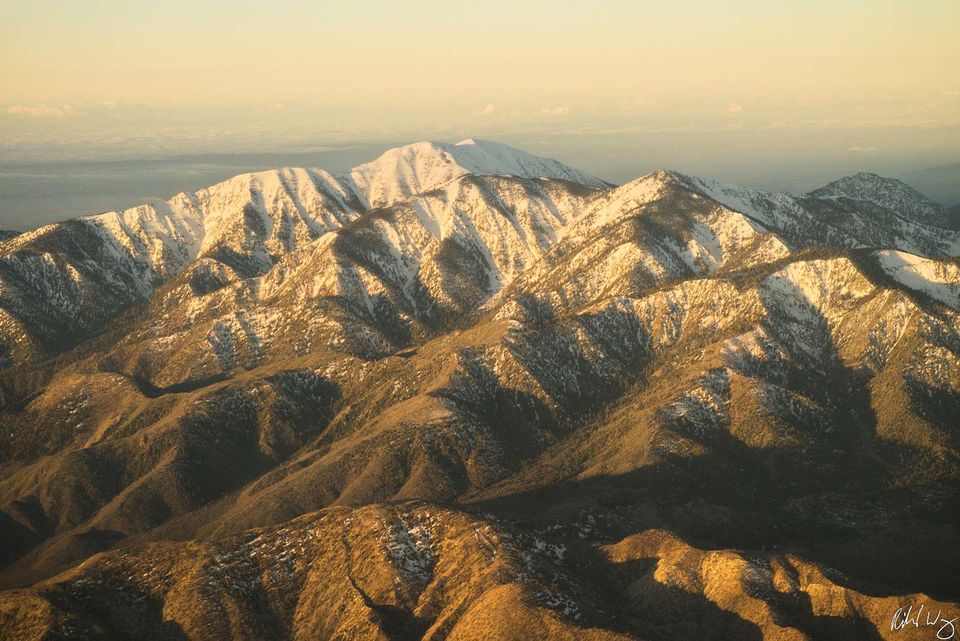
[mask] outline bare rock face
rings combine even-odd
[[[456,145],[417,142],[347,172],[288,169],[245,175],[165,203],[79,219],[0,239],[0,583],[0,638],[265,639],[934,639],[960,611],[957,500],[960,477],[960,235],[935,205],[902,183],[860,173],[805,195],[763,193],[663,170],[618,187],[559,163],[491,142],[469,140]]]

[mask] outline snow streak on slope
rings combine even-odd
[[[954,262],[941,261],[928,259],[900,251],[886,250],[877,253],[881,265],[888,274],[901,284],[925,294],[960,311],[960,267]]]
[[[960,232],[946,228],[943,220],[926,210],[931,204],[925,197],[903,185],[904,189],[891,193],[885,190],[888,182],[883,179],[877,182],[881,193],[871,198],[859,197],[867,192],[861,182],[853,181],[861,187],[854,191],[858,197],[840,197],[834,189],[823,188],[806,196],[758,191],[715,181],[675,173],[676,178],[689,187],[737,211],[741,212],[780,234],[790,246],[827,246],[857,248],[891,246],[920,255],[935,257],[956,255],[960,249]],[[917,197],[911,200],[911,193]]]

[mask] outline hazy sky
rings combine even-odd
[[[208,153],[304,152],[336,145],[482,136],[522,144],[598,171],[611,165],[598,150],[620,148],[613,156],[630,156],[629,145],[648,145],[633,165],[619,167],[625,177],[646,164],[722,170],[723,149],[697,146],[698,135],[728,149],[726,162],[742,173],[824,157],[866,165],[899,162],[903,170],[960,161],[960,4],[957,0],[867,1],[836,0],[720,2],[609,0],[576,3],[557,0],[512,0],[459,3],[448,0],[303,1],[297,0],[35,0],[20,2],[0,1],[0,163],[98,160]]]

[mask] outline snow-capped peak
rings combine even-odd
[[[471,173],[489,175],[508,175],[526,178],[542,178],[566,180],[597,188],[603,188],[609,185],[593,176],[555,160],[534,155],[501,143],[470,138],[451,146],[437,145],[448,151],[460,166]]]
[[[471,139],[454,144],[431,142],[420,142],[388,150],[374,161],[356,167],[349,172],[350,177],[372,207],[385,206],[414,194],[432,191],[465,174],[512,176],[529,179],[542,178],[564,180],[599,189],[609,186],[605,182],[580,170],[568,166],[558,161],[533,155],[500,143]]]

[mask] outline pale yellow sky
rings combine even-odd
[[[919,96],[932,102],[925,114],[932,119],[957,119],[957,101],[944,100],[960,90],[960,4],[954,0],[899,2],[652,2],[598,1],[587,3],[532,1],[457,3],[446,1],[375,2],[257,1],[37,0],[7,4],[0,15],[0,100],[5,106],[54,107],[79,103],[126,102],[173,105],[312,103],[322,107],[344,107],[368,99],[399,110],[441,107],[446,104],[533,104],[592,100],[627,110],[625,101],[702,99],[741,102],[776,96],[804,101],[908,99]]]
[[[152,153],[279,148],[305,139],[329,141],[448,138],[464,134],[503,138],[543,134],[594,135],[703,131],[954,127],[960,124],[960,2],[953,0],[878,1],[816,0],[801,2],[742,0],[738,2],[597,0],[588,3],[553,0],[489,0],[480,4],[433,0],[347,2],[263,0],[34,0],[0,5],[0,159],[107,154],[124,149]],[[837,146],[868,149],[873,142],[837,142]]]

